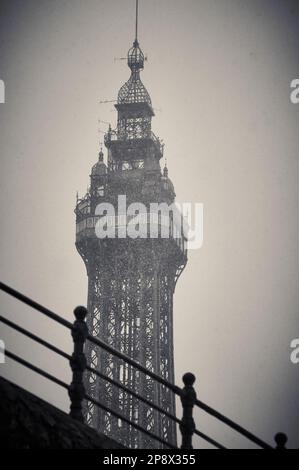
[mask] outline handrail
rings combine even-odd
[[[116,386],[152,408],[155,409],[162,414],[176,422],[177,424],[181,424],[181,420],[175,416],[163,409],[159,406],[143,397],[134,391],[98,371],[98,370],[88,366],[85,368],[90,372],[95,374],[99,377],[115,386]],[[71,356],[55,346],[32,333],[8,319],[0,315],[0,322],[1,322],[12,328],[36,342],[59,355],[70,361],[71,360]],[[200,437],[205,440],[219,449],[224,449],[226,448],[216,441],[205,434],[197,430],[193,431]]]
[[[196,399],[194,404],[212,416],[216,418],[236,431],[240,434],[247,438],[264,449],[272,449],[274,448],[241,426],[214,409],[197,399]]]
[[[29,369],[30,369],[38,374],[64,388],[68,390],[69,389],[69,385],[52,375],[47,372],[44,371],[38,367],[32,364],[15,354],[6,349],[5,350],[5,354],[10,358],[16,362],[17,362],[21,364],[25,367]]]
[[[178,395],[180,396],[182,390],[177,386],[169,382],[146,368],[127,356],[116,350],[111,347],[104,342],[96,338],[89,334],[87,338],[89,341],[105,350],[109,353],[114,355],[118,357],[124,361],[168,388]],[[34,301],[33,300],[1,282],[0,283],[0,290],[2,290],[8,294],[16,298],[22,302],[47,316],[71,330],[73,329],[73,325],[70,322]]]
[[[226,450],[227,448],[216,441],[205,434],[201,432],[196,429],[194,430],[194,434],[198,435],[198,436],[214,446],[215,447],[222,450]]]
[[[13,322],[0,315],[0,322],[1,322],[12,328],[40,344],[59,355],[69,360],[71,359],[71,356],[55,346],[37,336]]]
[[[132,390],[95,369],[87,365],[86,369],[90,372],[95,374],[99,377],[118,387],[127,393],[131,394],[133,396],[149,406],[150,407],[155,409],[169,418],[180,424],[181,420],[171,414],[154,403],[148,400]],[[17,331],[56,353],[61,356],[68,360],[71,360],[71,356],[55,346],[37,336],[13,322],[0,315],[0,322],[4,323]]]
[[[122,353],[116,350],[102,341],[87,333],[86,338],[95,345],[105,350],[110,354],[114,355],[169,389],[183,400],[184,394],[184,390],[174,384],[169,382]],[[195,405],[242,435],[264,449],[272,449],[274,448],[241,426],[201,401],[195,398],[192,402],[192,406]],[[74,325],[55,313],[12,288],[4,283],[0,282],[0,290],[1,290],[12,296],[74,332]],[[154,408],[182,426],[182,421],[172,415],[130,389],[88,366],[87,370],[110,382],[114,385],[119,387],[126,392],[131,394],[145,403],[150,407]],[[26,330],[1,316],[0,320],[25,335],[41,344],[56,353],[70,360],[71,356]],[[36,372],[64,387],[70,388],[65,383],[36,367],[28,363],[23,359],[6,350],[6,354],[13,359],[30,368]],[[194,433],[219,448],[224,448],[223,446],[199,431],[193,429],[191,435]],[[117,414],[112,410],[108,412],[125,421],[128,419]],[[136,423],[129,421],[129,424],[136,428]],[[142,431],[146,433],[150,432],[146,430]],[[155,439],[161,439],[156,436]],[[90,401],[94,401],[93,397]],[[99,407],[99,403],[96,403]]]
[[[55,321],[60,324],[71,330],[73,327],[72,323],[69,322],[62,317],[53,312],[47,308],[36,302],[7,285],[1,282],[0,283],[0,289],[10,295],[16,298],[22,302],[47,316]]]

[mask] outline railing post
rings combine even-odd
[[[182,436],[182,442],[181,449],[193,449],[192,444],[192,436],[195,430],[195,425],[193,417],[193,411],[194,403],[196,399],[196,393],[193,387],[193,385],[196,379],[192,373],[185,373],[182,379],[185,386],[182,391],[181,397],[181,401],[183,409],[183,415],[182,420],[180,425],[180,429]]]
[[[71,384],[69,388],[69,394],[71,402],[70,409],[70,416],[78,421],[84,422],[82,410],[82,402],[85,394],[85,390],[83,380],[83,374],[86,367],[86,359],[84,353],[84,344],[88,335],[88,329],[85,320],[87,313],[86,307],[78,307],[73,311],[76,319],[73,325],[72,336],[74,343],[74,350],[70,362],[73,375]]]
[[[286,449],[286,444],[288,439],[286,435],[287,434],[281,433],[277,433],[274,438],[276,443],[277,444],[276,449]]]

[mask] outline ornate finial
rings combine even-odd
[[[185,386],[193,386],[194,383],[196,379],[194,375],[194,374],[189,372],[189,373],[184,374],[184,375],[182,379]]]
[[[85,318],[87,314],[87,310],[86,308],[82,306],[77,306],[74,311],[74,315],[77,321],[78,320],[83,321]]]
[[[163,176],[167,178],[168,176],[168,171],[167,162],[167,158],[165,158],[165,165],[163,171]]]
[[[131,48],[128,53],[128,65],[132,72],[138,72],[144,68],[144,59],[145,61],[144,55],[141,49],[137,40],[135,40],[132,47]]]
[[[282,433],[277,433],[274,438],[277,445],[276,449],[286,449],[286,447],[285,447],[288,440],[286,434]]]
[[[138,71],[143,69],[144,65],[144,59],[145,61],[144,55],[139,46],[138,37],[138,0],[136,0],[136,10],[135,31],[135,39],[133,43],[133,47],[129,50],[128,55],[128,65],[132,71],[133,72],[138,72]]]

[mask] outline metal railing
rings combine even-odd
[[[197,399],[196,393],[193,387],[196,377],[191,373],[187,373],[183,376],[184,388],[176,386],[105,343],[89,334],[85,320],[87,315],[86,307],[78,307],[74,310],[75,320],[73,324],[50,310],[3,283],[0,283],[0,290],[8,294],[70,330],[73,338],[74,346],[73,354],[70,355],[55,346],[1,315],[0,322],[13,329],[69,361],[72,371],[72,381],[70,385],[6,349],[5,353],[7,357],[67,390],[70,398],[70,416],[74,419],[84,423],[82,404],[84,399],[89,401],[106,412],[121,420],[156,441],[171,449],[176,449],[175,445],[154,434],[133,421],[113,410],[104,403],[86,394],[83,377],[85,371],[95,374],[101,379],[107,381],[131,395],[149,407],[156,410],[178,424],[182,437],[181,449],[192,449],[192,438],[194,434],[208,442],[218,449],[227,449],[224,446],[204,433],[196,429],[193,417],[193,411],[194,405],[228,426],[232,429],[258,446],[263,449],[275,449],[273,447],[249,431],[201,401]],[[88,340],[105,351],[117,357],[167,388],[180,397],[183,411],[181,420],[148,399],[95,369],[87,366],[83,348],[87,339]],[[288,437],[282,433],[275,434],[276,449],[284,449]]]
[[[117,128],[116,130],[109,129],[107,133],[104,136],[104,140],[105,144],[109,146],[109,143],[118,141],[121,142],[127,142],[131,143],[132,139],[136,142],[146,139],[148,139],[152,141],[161,155],[163,156],[164,148],[163,144],[160,138],[155,135],[150,129],[142,132],[138,136],[138,131],[132,131],[130,136],[130,131],[126,130],[123,132],[118,132]]]

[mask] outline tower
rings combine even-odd
[[[170,214],[165,225],[162,207],[169,206],[175,201],[175,192],[166,167],[161,173],[160,161],[163,155],[163,145],[151,130],[151,122],[154,115],[150,96],[140,78],[145,59],[137,38],[137,18],[136,14],[136,37],[126,59],[131,72],[129,80],[120,88],[116,105],[117,115],[117,125],[114,131],[110,125],[104,140],[108,156],[105,165],[103,150],[99,154],[99,161],[91,168],[90,187],[86,195],[76,203],[76,247],[85,264],[88,278],[88,325],[90,333],[169,381],[174,383],[173,342],[173,298],[176,282],[187,262],[186,242],[180,224],[176,225],[175,218]],[[176,430],[175,423],[116,387],[90,373],[86,379],[87,393],[107,406],[169,442],[176,444]],[[89,343],[86,350],[88,365],[159,405],[170,413],[175,414],[175,397],[169,390],[115,357]],[[96,407],[91,403],[86,403],[85,414],[87,423],[130,448],[159,448],[159,444],[152,441],[145,435]],[[141,221],[141,212],[130,213],[125,210],[132,203],[142,204],[147,209]],[[96,229],[99,222],[111,229],[106,237],[99,237]],[[99,214],[99,205],[107,208],[109,203],[115,209],[115,214],[108,217],[105,211]],[[123,233],[135,221],[137,235],[133,237]],[[120,195],[126,200],[126,208],[119,207]],[[158,210],[154,213],[152,204],[157,204]],[[133,218],[139,213],[140,219]],[[144,231],[139,231],[143,223]]]

